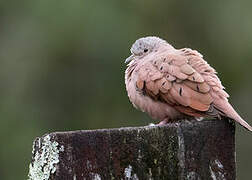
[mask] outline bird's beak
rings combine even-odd
[[[132,55],[128,57],[125,61],[126,64],[133,60],[133,55]]]

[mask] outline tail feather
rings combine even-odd
[[[222,111],[225,115],[226,116],[232,119],[233,119],[245,128],[250,131],[252,131],[252,127],[244,120],[243,120],[230,104],[226,101],[226,103],[222,104],[221,102],[219,105],[219,102],[216,108]]]
[[[252,127],[244,120],[240,117],[236,111],[234,109],[234,112],[230,118],[234,119],[234,120],[240,124],[245,128],[250,131],[252,131]]]
[[[245,121],[240,117],[239,119],[235,119],[235,121],[237,121],[239,123],[248,130],[251,131],[252,131],[252,127]]]

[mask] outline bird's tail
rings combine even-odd
[[[251,131],[252,131],[252,127],[244,120],[240,117],[238,118],[240,119],[235,119],[235,120],[248,130]]]
[[[235,112],[235,116],[233,117],[232,118],[237,122],[247,129],[247,130],[252,131],[252,127],[244,120],[238,115],[239,114]]]
[[[223,109],[223,111],[226,115],[228,117],[233,119],[245,128],[250,131],[252,131],[252,127],[244,120],[241,118],[239,114],[235,111],[231,105],[227,102],[227,104],[225,104],[225,109]]]

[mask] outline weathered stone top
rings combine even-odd
[[[172,179],[197,179],[235,179],[235,129],[234,125],[226,120],[215,120],[189,121],[185,120],[180,122],[170,124],[163,126],[152,126],[94,130],[86,130],[63,132],[57,132],[45,135],[41,138],[37,138],[34,142],[32,163],[30,165],[29,178],[38,180],[57,179],[61,180],[76,179]]]

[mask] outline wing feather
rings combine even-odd
[[[146,59],[145,65],[140,69],[136,86],[139,89],[145,92],[145,94],[155,100],[164,102],[177,107],[177,110],[189,115],[197,115],[208,114],[212,114],[212,105],[217,97],[226,99],[229,95],[222,89],[224,88],[216,75],[216,71],[205,61],[203,59],[201,54],[196,51],[189,49],[183,49],[179,51],[162,53],[161,55],[152,56],[151,60]]]

